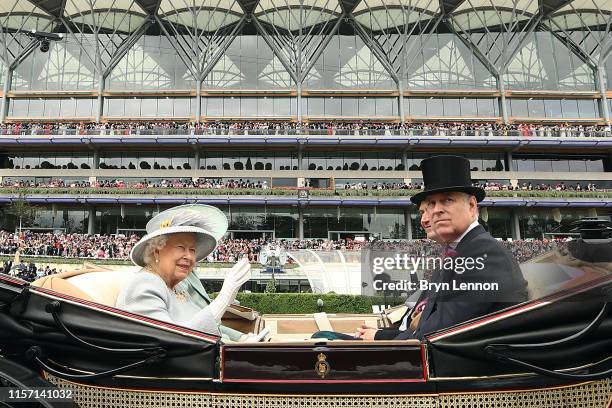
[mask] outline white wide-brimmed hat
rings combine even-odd
[[[215,248],[218,242],[225,234],[228,228],[228,220],[224,213],[216,207],[202,204],[188,204],[171,208],[156,215],[146,225],[147,234],[138,241],[131,251],[130,258],[134,264],[144,267],[144,252],[148,242],[155,237],[177,233],[194,233],[196,237],[196,262],[200,261],[208,256]]]

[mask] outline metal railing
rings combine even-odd
[[[310,129],[306,128],[278,129],[238,129],[216,128],[171,128],[161,127],[142,129],[71,129],[64,128],[48,129],[36,127],[29,129],[0,129],[0,136],[72,136],[95,137],[168,136],[194,137],[199,136],[297,136],[356,136],[425,137],[540,137],[581,138],[585,137],[598,138],[606,138],[612,136],[612,131],[606,130],[535,128],[529,130],[511,129],[506,130],[492,129],[430,129],[414,128],[392,129]]]

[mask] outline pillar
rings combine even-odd
[[[201,154],[200,149],[196,146],[194,146],[195,156],[194,166],[195,168],[194,170],[198,171],[199,170],[201,166],[200,161],[201,163]]]
[[[297,160],[297,164],[298,170],[304,170],[303,165],[303,145],[301,144],[298,145]]]
[[[3,88],[2,103],[0,109],[0,123],[4,123],[8,114],[9,106],[9,99],[8,94],[10,90],[11,86],[12,78],[12,70],[7,66],[5,75]]]
[[[298,82],[297,85],[297,120],[298,122],[302,122],[302,84]]]
[[[505,91],[505,86],[502,75],[500,73],[497,77],[498,88],[500,93],[499,106],[499,110],[501,114],[504,125],[509,123],[509,117],[507,109],[507,105]]]
[[[506,152],[505,155],[505,163],[506,171],[511,171],[511,172],[515,171],[515,169],[513,161],[513,153],[511,152]]]
[[[405,111],[404,90],[404,86],[403,79],[398,80],[398,93],[399,91],[398,100],[398,105],[401,124],[405,124]]]
[[[404,219],[406,231],[406,236],[404,237],[408,240],[412,240],[413,238],[412,225],[411,221],[410,210],[409,208],[405,208],[404,211]]]
[[[95,220],[96,214],[95,207],[91,206],[90,205],[88,212],[88,229],[87,234],[92,235],[96,234],[95,227]]]
[[[408,170],[407,166],[408,156],[407,150],[402,150],[401,161],[404,171],[406,171]]]
[[[93,168],[95,169],[99,169],[100,159],[100,157],[99,150],[95,149],[93,153]]]
[[[520,225],[518,211],[516,210],[511,210],[511,219],[512,225],[511,223],[512,231],[512,239],[515,240],[520,240],[521,238]]]
[[[103,109],[104,111],[103,104],[104,103],[103,96],[105,78],[102,74],[99,78],[98,88],[97,105],[96,113],[95,118],[96,123],[100,122],[103,115]]]
[[[303,211],[303,207],[299,205],[298,206],[298,238],[300,239],[304,239],[304,226]]]
[[[598,82],[598,88],[601,95],[599,102],[600,114],[604,119],[606,123],[610,123],[610,115],[607,97],[606,92],[607,86],[604,74],[604,67],[600,66],[596,67],[596,71]]]
[[[201,82],[200,80],[196,80],[196,94],[195,109],[196,107],[195,116],[195,122],[199,124],[201,120],[202,113],[201,112]]]

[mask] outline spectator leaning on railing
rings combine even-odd
[[[87,188],[96,189],[140,189],[145,190],[150,188],[161,189],[216,189],[247,190],[259,189],[264,190],[270,189],[267,180],[235,179],[220,179],[202,178],[195,180],[191,178],[127,181],[121,179],[88,181],[84,180],[71,180],[53,179],[44,181],[24,180],[15,180],[10,177],[4,177],[0,186],[6,188],[33,188],[66,189],[72,188],[79,189]],[[565,182],[558,182],[554,184],[523,182],[515,186],[509,183],[490,182],[485,180],[473,184],[489,191],[557,191],[561,192],[568,191],[573,192],[588,191],[595,192],[608,190],[599,188],[594,182],[588,182],[583,185],[579,182],[575,184],[565,184]],[[413,183],[374,181],[348,182],[337,184],[335,189],[311,188],[307,179],[304,188],[320,190],[369,190],[373,191],[390,190],[422,190],[422,183]],[[296,189],[296,187],[275,187],[276,190]]]
[[[38,123],[30,122],[0,124],[0,135],[83,135],[94,136],[98,134],[128,135],[135,134],[184,134],[205,135],[209,134],[236,135],[262,134],[266,135],[283,134],[356,135],[374,134],[379,135],[438,136],[490,136],[553,137],[607,137],[611,135],[611,130],[609,125],[529,124],[471,123],[463,122],[435,122],[431,123],[415,122],[405,124],[363,121],[351,122],[309,122],[305,123],[274,121],[252,121],[230,122],[219,121],[199,123],[166,121],[168,122],[118,122],[96,123]]]

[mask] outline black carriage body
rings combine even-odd
[[[218,337],[136,315],[127,312],[29,285],[6,275],[0,275],[0,355],[40,371],[42,362],[44,375],[84,387],[201,393],[249,393],[276,395],[430,395],[448,392],[494,392],[559,387],[585,382],[580,378],[559,378],[538,374],[492,355],[487,347],[493,345],[551,342],[578,333],[595,319],[605,302],[600,299],[586,302],[594,294],[611,287],[610,274],[604,274],[598,279],[582,285],[575,291],[562,291],[429,335],[422,343],[416,340],[363,342],[359,341],[316,341],[287,343],[223,344]],[[501,348],[502,352],[540,367],[588,376],[610,370],[612,363],[612,315],[606,312],[595,329],[579,340],[544,349],[511,351]],[[604,393],[612,393],[612,382],[609,375],[604,377]],[[111,375],[96,377],[97,374],[125,368]],[[111,351],[92,348],[84,342],[107,349]],[[147,359],[146,363],[128,368]]]

